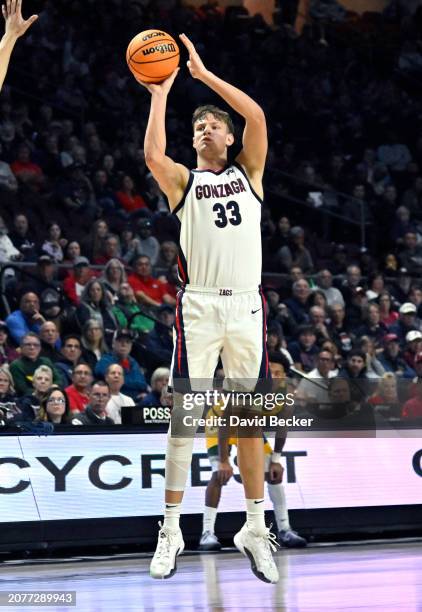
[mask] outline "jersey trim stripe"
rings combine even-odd
[[[194,177],[192,170],[190,173],[188,182],[186,186],[182,197],[180,201],[172,211],[172,214],[175,214],[184,206],[186,198],[192,185]]]
[[[180,277],[184,285],[189,284],[189,278],[187,268],[187,264],[186,259],[180,246],[179,245],[178,267]]]
[[[173,370],[172,374],[173,388],[179,387],[175,384],[177,379],[184,379],[189,380],[189,373],[187,357],[186,343],[184,329],[183,312],[182,301],[184,293],[183,288],[177,295],[175,325],[176,333],[175,358],[173,362]]]
[[[266,301],[260,286],[259,291],[261,297],[263,314],[263,346],[262,359],[260,371],[259,376],[260,379],[265,379],[269,378],[268,371],[269,373],[269,367],[268,354],[266,342],[267,323],[266,322]]]
[[[198,169],[192,169],[191,171],[195,173],[202,173],[209,172],[217,176],[222,174],[233,164],[227,164],[223,169],[219,171],[215,171],[210,169],[202,169],[204,170]]]
[[[239,170],[243,175],[247,181],[250,189],[253,194],[255,197],[260,203],[262,205],[264,204],[264,200],[259,196],[253,188],[251,184],[250,180],[242,166],[237,162],[235,160],[232,165],[239,169]]]

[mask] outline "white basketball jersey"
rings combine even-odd
[[[179,273],[184,284],[214,288],[234,288],[238,289],[259,287],[261,280],[262,255],[260,226],[262,201],[252,188],[244,170],[237,163],[219,172],[192,169],[183,199],[173,211],[181,223],[180,239]]]

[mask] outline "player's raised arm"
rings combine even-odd
[[[176,163],[166,155],[166,142],[165,117],[168,94],[179,70],[178,68],[164,82],[157,84],[147,84],[137,79],[139,83],[146,87],[151,94],[151,103],[149,117],[144,142],[144,151],[146,164],[168,198],[171,210],[179,203],[189,179],[189,170],[181,164]]]
[[[28,20],[23,20],[21,10],[22,0],[7,0],[2,6],[2,13],[5,20],[5,32],[0,42],[0,91],[1,91],[8,67],[11,54],[18,38],[23,35],[26,31],[39,16],[33,14]]]
[[[191,75],[201,81],[222,97],[229,105],[245,119],[245,126],[243,136],[243,148],[237,159],[245,168],[250,178],[257,181],[262,179],[267,151],[267,135],[265,115],[262,109],[250,96],[218,77],[207,69],[204,65],[192,42],[183,34],[179,36],[189,52],[189,60],[187,64]]]

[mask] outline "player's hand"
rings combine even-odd
[[[268,476],[270,485],[271,484],[279,484],[282,482],[284,470],[283,466],[280,463],[276,462],[271,462],[269,468],[268,472],[269,476]]]
[[[158,93],[167,95],[169,92],[180,69],[178,66],[174,71],[168,78],[163,81],[159,83],[145,83],[135,76],[136,81],[147,89],[151,94]]]
[[[233,474],[233,469],[229,462],[220,462],[219,467],[219,469],[217,473],[217,479],[220,485],[224,485],[229,481]]]
[[[192,77],[195,78],[200,79],[207,71],[202,61],[193,44],[185,34],[182,34],[178,36],[187,49],[189,53],[189,59],[187,63],[188,68]]]
[[[5,34],[17,38],[23,35],[30,26],[38,19],[38,15],[32,15],[28,20],[24,20],[21,12],[22,0],[6,0],[5,4],[2,5],[2,13],[5,20]]]

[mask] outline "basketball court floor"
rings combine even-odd
[[[112,557],[82,557],[49,561],[36,560],[21,562],[6,561],[0,564],[0,593],[15,591],[76,591],[76,607],[50,607],[43,609],[88,612],[124,612],[156,611],[249,610],[322,611],[398,611],[422,611],[422,543],[416,539],[367,544],[339,545],[315,545],[303,550],[290,551],[283,549],[276,556],[281,578],[277,585],[268,585],[255,578],[249,568],[248,560],[230,548],[218,553],[188,553],[179,558],[177,573],[169,580],[157,581],[150,578],[148,572],[150,556],[138,554],[117,555]],[[33,611],[38,608],[24,606],[17,609]]]

